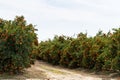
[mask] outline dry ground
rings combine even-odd
[[[109,74],[105,73],[105,74],[101,72],[97,73],[98,72],[92,72],[94,71],[91,72],[87,70],[79,69],[69,69],[58,66],[54,66],[42,61],[36,61],[34,66],[33,64],[31,67],[31,68],[26,69],[23,73],[23,74],[16,75],[12,75],[4,74],[0,75],[0,80],[2,79],[6,80],[4,79],[11,79],[24,80],[28,79],[29,80],[120,80],[119,74],[113,73]]]

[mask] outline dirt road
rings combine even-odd
[[[18,80],[120,80],[120,77],[116,78],[112,78],[110,77],[114,74],[110,75],[98,75],[93,72],[89,72],[82,70],[84,69],[79,70],[81,69],[71,69],[65,68],[58,66],[54,66],[42,61],[36,61],[34,65],[31,66],[31,68],[26,69],[23,74],[13,75],[5,75],[7,74],[0,75],[0,80],[4,79],[5,80],[5,79],[10,80],[8,79],[13,80],[11,79]]]
[[[69,69],[58,66],[54,66],[44,62],[40,61],[36,61],[35,65],[31,67],[35,67],[33,68],[36,69],[36,70],[44,72],[44,74],[45,74],[47,78],[46,79],[48,80],[120,80],[120,78],[116,78],[116,79],[115,78],[111,78],[111,75],[106,75],[108,76],[104,75],[106,76],[102,75],[95,75],[95,73],[87,73],[83,71],[80,71],[76,69],[72,70],[74,69]]]

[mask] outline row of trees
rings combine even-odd
[[[87,37],[87,34],[85,34],[81,33],[77,35],[77,38],[70,37],[64,36],[55,36],[53,40],[48,39],[50,40],[40,42],[38,46],[37,34],[35,32],[36,30],[32,24],[27,24],[26,21],[23,16],[18,17],[17,15],[16,18],[13,20],[6,20],[0,19],[0,73],[8,72],[13,73],[17,73],[26,68],[30,67],[30,66],[34,61],[34,57],[37,56],[37,58],[44,60],[48,62],[56,65],[60,65],[71,68],[75,68],[79,67],[83,68],[99,70],[112,70],[116,71],[120,70],[120,28],[116,29],[113,29],[113,33],[109,32],[106,34],[105,34],[101,31],[100,31],[93,37]]]
[[[78,67],[90,69],[99,70],[112,70],[116,71],[120,70],[120,28],[116,29],[113,29],[113,33],[109,32],[106,34],[101,31],[100,31],[95,35],[97,36],[91,37],[87,37],[87,34],[85,34],[81,33],[77,35],[77,38],[68,37],[64,36],[55,36],[53,40],[42,41],[39,45],[39,53],[37,54],[38,58],[48,62],[56,65],[60,65],[71,68],[78,68]]]
[[[34,32],[37,30],[33,28],[35,27],[31,24],[27,24],[26,21],[23,16],[18,17],[17,15],[16,18],[13,20],[6,20],[0,19],[0,72],[2,73],[4,72],[17,73],[24,69],[25,68],[30,67],[31,64],[33,60],[33,55],[34,57],[33,53],[35,52],[37,44],[38,44],[37,39],[36,33]]]

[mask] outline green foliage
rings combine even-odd
[[[39,52],[38,57],[42,59],[43,60],[47,61],[51,63],[58,64],[66,67],[73,68],[81,67],[82,68],[93,69],[98,71],[99,70],[111,70],[116,71],[120,70],[120,28],[116,29],[113,29],[113,33],[109,32],[106,34],[101,31],[100,31],[95,35],[97,36],[91,37],[87,37],[87,34],[85,34],[81,33],[77,35],[77,38],[68,37],[64,36],[55,36],[55,38],[53,40],[43,41],[39,44]]]
[[[31,24],[27,25],[25,20],[23,16],[18,17],[17,15],[16,17],[13,21],[11,20],[6,20],[0,19],[0,72],[5,72],[16,73],[20,71],[25,68],[30,67],[32,58],[33,57],[33,53],[30,52],[36,51],[35,50],[36,45],[37,47],[37,39],[36,35],[34,31],[35,31],[34,26]]]

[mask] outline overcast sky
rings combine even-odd
[[[30,23],[31,23],[38,26],[35,27],[38,29],[38,32],[37,32],[39,40],[48,40],[46,39],[51,38],[55,35],[62,35],[72,36],[81,32],[87,32],[89,36],[93,36],[99,31],[97,30],[102,30],[105,32],[107,32],[113,28],[119,28],[120,26],[120,0],[1,0],[0,3],[0,17],[4,19],[14,19],[14,18],[17,14],[18,16],[23,15],[29,24]]]

